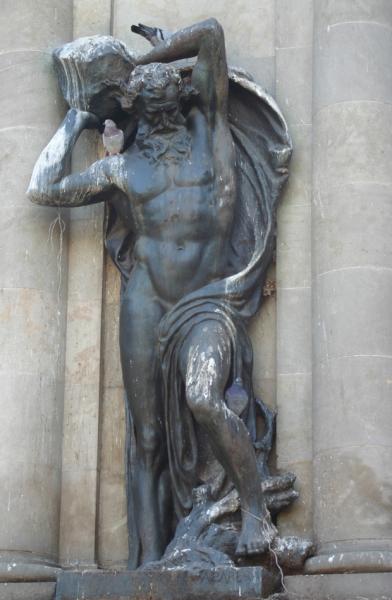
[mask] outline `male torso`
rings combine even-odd
[[[191,112],[185,124],[174,132],[151,134],[144,148],[136,142],[123,156],[120,185],[130,201],[119,208],[125,221],[131,220],[136,227],[137,237],[134,253],[136,261],[145,265],[156,293],[165,302],[172,304],[188,293],[217,278],[222,278],[226,271],[227,246],[232,225],[235,197],[234,168],[234,150],[230,132],[226,123],[219,119],[214,130],[209,130],[203,114],[196,107]],[[160,148],[158,161],[152,150],[155,142]],[[222,159],[222,147],[225,155]]]

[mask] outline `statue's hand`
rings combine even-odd
[[[78,118],[82,121],[84,130],[85,129],[101,129],[101,121],[99,117],[93,113],[86,111],[77,110],[77,114]]]
[[[156,46],[161,42],[170,38],[170,33],[157,27],[150,27],[140,23],[137,25],[132,25],[131,28],[132,32],[142,36],[150,42],[152,46]]]

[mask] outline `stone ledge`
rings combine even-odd
[[[47,582],[56,581],[56,579],[61,570],[58,568],[39,563],[28,563],[16,562],[14,559],[6,562],[0,562],[0,583],[23,582]]]
[[[335,552],[328,555],[324,554],[317,555],[307,560],[305,564],[305,573],[309,575],[316,574],[360,573],[367,573],[388,572],[392,571],[392,551],[378,551],[374,550],[362,551],[361,550],[349,552]]]
[[[351,573],[349,574],[329,574],[293,576],[289,576],[285,578],[285,585],[287,589],[287,594],[282,595],[282,600],[317,600],[392,600],[392,573]]]
[[[0,600],[53,600],[55,596],[55,588],[56,584],[53,582],[44,582],[16,583],[0,583]]]
[[[161,571],[133,571],[117,572],[102,571],[64,572],[59,575],[56,592],[56,600],[75,600],[79,598],[87,600],[155,600],[238,600],[239,596],[243,600],[258,600],[266,598],[276,590],[278,580],[276,575],[261,567],[219,567],[211,569],[198,569],[193,571],[179,568],[168,569]]]

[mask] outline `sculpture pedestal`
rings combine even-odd
[[[65,571],[59,575],[56,592],[56,600],[75,600],[80,597],[86,600],[158,600],[235,600],[239,598],[250,600],[258,600],[266,598],[275,592],[279,584],[279,578],[277,574],[273,573],[262,567],[216,567],[218,568],[188,570],[180,568],[175,568],[158,571],[125,571],[121,572],[105,571]]]

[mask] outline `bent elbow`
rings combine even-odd
[[[30,184],[26,192],[27,198],[33,203],[37,205],[43,205],[49,206],[57,204],[54,198],[47,194],[42,192],[36,187]]]
[[[210,17],[204,21],[205,26],[209,31],[220,34],[223,34],[223,28],[219,22],[215,17]]]
[[[224,31],[222,26],[216,18],[212,17],[203,22],[205,34],[209,39],[211,43],[218,47],[224,44]]]
[[[42,204],[42,196],[39,192],[37,188],[36,188],[30,184],[26,191],[26,195],[27,197],[32,203],[37,204]]]
[[[214,39],[219,39],[224,37],[224,32],[223,28],[219,22],[215,17],[211,17],[199,23],[205,36],[209,36]]]
[[[31,177],[28,188],[27,187],[26,194],[27,198],[34,204],[43,204],[43,198],[44,194],[42,192],[42,183],[39,176],[38,177],[35,168]]]

